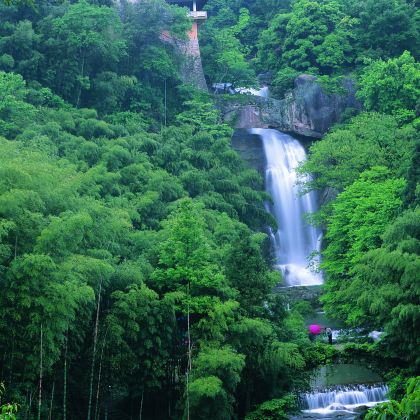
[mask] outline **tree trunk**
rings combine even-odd
[[[80,102],[81,94],[82,87],[79,81],[78,91],[77,93],[76,108],[80,108],[79,107]],[[81,78],[83,79],[84,75],[85,59],[85,55],[86,54],[82,53],[81,74]]]
[[[51,397],[49,413],[48,420],[52,420],[52,412],[53,404],[54,394],[55,386],[55,382],[54,380],[51,393]]]
[[[28,417],[27,415],[28,420],[32,419],[31,418],[31,414],[32,402],[32,394],[29,390],[29,396],[28,413]],[[36,391],[35,389],[34,393]]]
[[[100,303],[101,299],[102,279],[99,286],[99,289],[97,307],[95,324],[94,333],[94,338],[93,345],[92,360],[90,377],[90,381],[89,398],[88,407],[87,420],[91,420],[92,397],[93,391],[93,387],[94,369],[96,353],[97,341],[99,321]]]
[[[187,416],[187,420],[190,420],[190,412],[189,395],[189,372],[187,367],[186,378],[186,398]]]
[[[40,361],[39,382],[39,389],[38,410],[38,420],[42,419],[41,418],[42,395],[42,386],[43,366],[43,326],[41,322],[40,339]]]
[[[191,369],[191,346],[190,323],[190,284],[188,281],[187,288],[187,329],[188,351],[188,359],[187,363],[186,382],[186,392],[187,414],[187,420],[190,420],[190,412],[189,389],[189,373]]]
[[[14,355],[15,339],[15,334],[13,331],[12,336],[12,348],[10,356],[9,375],[9,381],[8,386],[12,386],[13,370],[13,359]]]
[[[99,405],[99,401],[100,385],[101,381],[102,365],[104,351],[108,329],[107,327],[105,334],[102,347],[101,352],[99,367],[97,386],[96,400],[95,409],[94,420],[98,420],[97,419],[99,415],[98,409]]]
[[[107,391],[108,393],[106,402],[105,407],[104,420],[108,420],[108,414],[109,408],[111,397],[111,387],[109,384]]]
[[[66,410],[67,390],[67,362],[68,342],[68,334],[67,332],[64,358],[63,387],[63,420],[66,420]]]
[[[144,388],[142,391],[140,406],[139,416],[139,420],[142,420],[143,403],[144,399]]]

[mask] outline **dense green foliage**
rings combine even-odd
[[[247,86],[255,82],[255,73],[246,60],[247,51],[238,38],[239,34],[252,24],[250,18],[248,9],[241,9],[238,20],[232,12],[229,20],[226,16],[223,17],[224,23],[222,28],[215,22],[211,19],[204,28],[202,36],[203,46],[201,50],[204,58],[211,57],[211,60],[204,60],[206,74],[211,74],[213,82],[230,82],[235,83],[240,86]],[[224,9],[219,12],[223,13]]]
[[[339,192],[354,183],[362,172],[378,165],[388,168],[390,175],[397,177],[407,176],[411,165],[417,138],[417,131],[411,126],[399,127],[394,117],[377,113],[362,113],[354,118],[346,125],[337,126],[320,141],[313,144],[311,150],[310,159],[301,166],[301,171],[313,174],[313,178],[306,184],[307,188],[318,190],[331,189]]]
[[[389,178],[389,172],[384,167],[375,167],[362,173],[359,179],[354,182],[341,193],[337,197],[333,204],[332,215],[330,216],[326,238],[328,245],[324,251],[325,260],[324,267],[328,273],[331,280],[330,285],[333,280],[337,278],[338,283],[343,284],[342,279],[368,250],[378,247],[381,243],[381,236],[385,228],[396,216],[401,208],[402,202],[401,196],[405,184],[402,179]]]
[[[308,372],[320,364],[331,363],[339,350],[307,339],[304,317],[314,314],[308,302],[296,302],[288,311],[281,295],[271,292],[280,279],[263,252],[268,237],[260,231],[275,223],[263,208],[267,197],[261,175],[248,167],[230,146],[231,128],[224,124],[209,95],[184,84],[179,73],[185,58],[168,38],[184,41],[191,24],[184,9],[160,0],[141,0],[137,2],[79,1],[0,2],[0,288],[0,382],[6,383],[0,417],[12,418],[16,410],[28,417],[63,419],[100,418],[283,419],[296,408],[295,392],[305,386]],[[253,86],[258,72],[271,72],[274,91],[282,96],[298,73],[307,72],[334,78],[355,71],[364,112],[334,128],[323,139],[312,144],[308,161],[300,167],[307,190],[327,191],[329,199],[313,219],[326,229],[322,267],[327,278],[322,301],[328,314],[352,327],[384,330],[383,338],[376,345],[343,348],[341,356],[354,352],[380,354],[402,375],[417,375],[419,370],[420,266],[418,102],[420,77],[418,61],[418,8],[414,1],[390,0],[208,0],[209,20],[199,29],[204,67],[208,81]],[[417,403],[412,383],[404,400],[376,409],[409,413]]]
[[[312,169],[315,177],[305,186],[309,189],[328,189],[338,194],[334,200],[326,203],[314,220],[327,226],[322,267],[327,275],[326,292],[322,299],[329,314],[344,321],[351,327],[385,330],[386,336],[379,344],[391,356],[409,363],[413,370],[417,371],[420,365],[418,350],[419,344],[418,325],[420,313],[419,302],[420,285],[418,276],[420,259],[419,236],[418,187],[418,141],[413,126],[400,127],[392,117],[375,114],[362,114],[352,120],[350,124],[338,128],[311,148],[310,159],[300,168],[304,172]],[[377,167],[378,162],[386,166]]]
[[[182,57],[159,37],[166,28],[182,35],[186,27],[185,11],[158,1],[147,1],[148,13],[139,5],[124,5],[124,14],[107,5],[100,6],[85,2],[53,5],[39,4],[39,10],[23,7],[1,8],[1,62],[0,83],[0,256],[0,331],[1,375],[7,386],[7,400],[18,402],[20,412],[55,418],[88,418],[144,416],[148,418],[216,417],[221,418],[242,417],[265,399],[280,398],[293,390],[295,380],[301,380],[305,366],[312,366],[302,317],[296,312],[286,313],[281,298],[270,294],[280,275],[270,270],[262,252],[265,235],[256,231],[273,222],[262,205],[266,197],[260,175],[248,168],[230,146],[231,129],[225,125],[207,95],[183,86],[177,73]],[[166,112],[168,126],[164,127],[162,114]],[[167,80],[166,110],[163,87]]]
[[[277,399],[265,402],[258,407],[258,409],[251,413],[246,417],[246,420],[283,420],[289,418],[288,413],[296,409],[296,403],[294,395],[289,395],[281,399]]]
[[[188,314],[191,326],[192,358],[190,409],[199,411],[208,398],[222,399],[226,413],[233,413],[236,388],[247,371],[246,387],[254,386],[249,371],[259,371],[261,363],[297,363],[297,368],[302,369],[300,350],[287,342],[277,354],[280,338],[271,324],[272,314],[279,314],[278,322],[285,322],[286,314],[262,305],[267,300],[274,280],[261,254],[261,235],[252,233],[249,227],[260,227],[270,220],[264,210],[261,178],[253,170],[247,169],[229,145],[228,128],[214,122],[210,131],[188,125],[170,127],[158,133],[147,133],[138,126],[100,120],[94,110],[72,108],[46,88],[38,90],[26,87],[21,77],[12,73],[0,73],[2,120],[0,198],[0,267],[4,292],[1,297],[1,335],[2,367],[10,393],[23,407],[27,405],[26,390],[36,386],[40,365],[40,351],[43,355],[44,392],[60,394],[53,408],[58,417],[63,409],[59,401],[68,398],[68,408],[76,417],[87,411],[85,403],[93,401],[91,411],[129,412],[131,404],[144,399],[145,409],[150,411],[157,399],[164,413],[170,406],[174,417],[183,407],[173,405],[184,394],[185,346]],[[266,389],[247,403],[260,402],[277,382],[271,378],[257,378],[260,382],[268,381]],[[194,121],[209,125],[208,113],[198,113]],[[251,331],[248,349],[239,338]],[[246,265],[242,265],[241,252],[250,254]],[[263,358],[268,345],[273,349],[268,360]],[[188,104],[179,118],[192,112]],[[259,357],[255,360],[243,358],[251,353]],[[260,280],[254,284],[251,280],[256,273]],[[261,349],[256,354],[254,340]],[[252,321],[248,315],[261,317]]]
[[[164,0],[143,0],[134,4],[124,3],[120,14],[115,8],[95,5],[85,1],[73,3],[38,3],[36,10],[29,7],[7,7],[0,5],[0,69],[17,72],[35,87],[48,87],[67,101],[78,107],[93,107],[102,115],[129,111],[142,113],[143,120],[149,124],[153,121],[161,124],[164,107],[164,86],[166,82],[170,119],[178,109],[176,105],[183,101],[176,61],[180,60],[171,44],[163,41],[161,35],[165,30],[175,37],[184,37],[189,25],[185,10],[168,5]]]
[[[366,253],[354,267],[351,272],[354,279],[342,299],[342,303],[352,301],[352,308],[351,313],[345,313],[351,322],[375,328],[384,328],[388,336],[384,340],[389,352],[395,357],[399,357],[408,362],[413,366],[420,366],[419,354],[417,350],[420,344],[420,339],[418,335],[420,309],[418,304],[420,292],[418,277],[420,261],[419,257],[420,235],[420,214],[418,209],[414,210],[407,210],[390,225],[384,234],[382,247]]]
[[[365,417],[366,420],[383,420],[399,418],[400,419],[414,419],[420,417],[420,377],[411,378],[407,387],[406,393],[400,402],[393,400],[378,405],[370,410]]]
[[[214,82],[244,82],[217,70],[221,62],[215,41],[215,34],[227,31],[230,26],[237,25],[238,16],[247,16],[241,33],[232,33],[232,41],[224,45],[223,55],[237,56],[241,54],[249,59],[248,68],[256,72],[272,72],[272,93],[281,96],[293,86],[293,80],[300,73],[304,72],[317,75],[340,76],[361,68],[367,60],[382,59],[387,60],[398,56],[405,50],[410,51],[417,59],[419,50],[419,12],[415,2],[404,0],[267,0],[255,2],[244,0],[210,0],[206,6],[210,16],[208,24],[203,30],[203,54],[206,63],[205,70],[209,79]],[[245,69],[242,59],[236,63]]]
[[[0,404],[0,420],[16,420],[16,418],[15,414],[17,411],[17,404],[3,403],[5,404]],[[2,396],[5,390],[4,383],[0,383],[0,397]]]
[[[420,64],[411,56],[409,52],[405,51],[402,56],[384,62],[380,60],[372,62],[363,72],[360,81],[361,88],[357,95],[363,102],[366,109],[395,115],[401,123],[411,121],[418,116],[416,114],[416,108],[420,95]]]
[[[386,60],[368,60],[367,65],[360,71],[358,97],[363,103],[365,112],[334,128],[320,141],[311,145],[309,159],[299,167],[302,174],[313,174],[305,183],[306,190],[328,191],[328,199],[313,220],[326,228],[322,267],[326,275],[325,293],[322,300],[329,315],[343,321],[350,327],[384,331],[385,335],[377,345],[384,355],[398,361],[397,365],[417,374],[420,367],[418,348],[420,344],[419,328],[420,310],[419,302],[420,286],[418,274],[420,261],[419,234],[419,171],[418,103],[420,88],[420,66],[408,51],[403,51],[409,32],[401,39],[400,52],[384,41],[380,43],[381,57],[397,57]],[[396,12],[391,9],[386,12],[389,18]],[[405,13],[406,7],[400,7],[398,15]],[[412,27],[408,25],[405,30],[411,31]]]
[[[248,86],[255,81],[255,68],[247,59],[256,53],[256,42],[262,30],[266,25],[268,21],[277,11],[289,6],[290,0],[259,0],[258,2],[250,0],[209,0],[205,6],[209,19],[202,28],[200,36],[201,52],[204,62],[204,71],[211,83],[230,82],[240,86]]]

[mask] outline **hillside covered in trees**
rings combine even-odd
[[[209,19],[200,28],[201,57],[208,86],[221,82],[254,88],[262,77],[276,99],[292,90],[295,77],[303,73],[314,74],[325,89],[339,93],[343,77],[353,78],[362,110],[349,112],[320,140],[310,141],[308,159],[299,166],[304,191],[326,192],[330,198],[311,219],[324,230],[321,268],[325,277],[321,302],[328,315],[349,328],[383,331],[382,340],[352,342],[338,348],[308,338],[305,319],[314,309],[304,300],[290,304],[275,288],[283,279],[271,265],[267,227],[277,230],[277,224],[264,205],[269,200],[262,175],[250,167],[231,146],[232,127],[224,123],[211,95],[187,84],[180,73],[185,56],[161,34],[185,41],[191,25],[186,9],[160,0],[139,0],[135,2],[41,0],[33,2],[0,2],[0,384],[0,419],[204,419],[281,419],[298,410],[298,394],[308,389],[311,369],[339,359],[349,361],[359,355],[376,367],[390,384],[390,402],[375,408],[366,418],[416,418],[419,412],[420,386],[413,378],[420,374],[420,242],[419,177],[420,47],[418,2],[407,0],[209,0],[204,7]]]

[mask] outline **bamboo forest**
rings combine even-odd
[[[0,420],[294,420],[315,419],[420,420],[420,0],[0,0]]]

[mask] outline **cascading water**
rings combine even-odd
[[[259,90],[258,95],[259,96],[266,98],[270,97],[269,96],[269,90],[268,86],[264,86]]]
[[[301,161],[305,160],[306,154],[302,145],[291,136],[272,129],[252,129],[251,133],[261,135],[266,158],[266,188],[272,197],[273,203],[267,205],[267,209],[275,218],[279,227],[277,232],[270,231],[271,240],[274,253],[276,267],[281,271],[286,282],[289,286],[322,284],[322,274],[308,267],[311,254],[320,250],[321,234],[320,230],[306,223],[304,219],[305,213],[312,213],[317,210],[316,198],[313,192],[301,196],[298,189],[296,168]],[[311,262],[316,269],[317,261],[317,256]]]
[[[268,98],[269,94],[269,90],[268,86],[264,86],[258,89],[252,88],[245,88],[241,87],[235,89],[235,93],[244,94],[248,94],[261,97]]]
[[[388,387],[384,385],[369,386],[359,385],[358,386],[348,387],[338,387],[329,391],[309,393],[302,396],[302,403],[305,412],[315,413],[324,415],[339,411],[343,411],[351,413],[359,406],[372,406],[380,402],[386,401],[386,395],[388,391]]]

